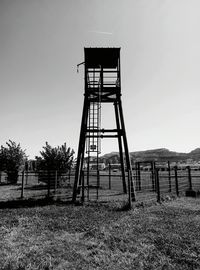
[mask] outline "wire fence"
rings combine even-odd
[[[0,172],[0,201],[10,201],[20,199],[28,199],[51,198],[69,201],[72,199],[75,171],[72,170],[67,172],[53,171],[23,171],[18,173],[18,181],[14,184],[10,184],[8,181],[8,175],[4,172]],[[196,196],[200,195],[200,170],[193,169],[189,165],[184,171],[176,166],[167,170],[161,170],[155,166],[152,170],[146,171],[141,168],[138,172],[135,168],[132,172],[137,201],[157,201],[159,202],[167,196],[171,195],[180,196]],[[110,171],[90,171],[89,175],[86,171],[82,171],[82,182],[79,186],[78,198],[83,201],[101,201],[128,200],[128,189],[124,190],[124,185],[128,187],[129,181],[129,175],[126,171],[125,178],[125,183],[123,183],[122,175],[120,171],[108,170]]]
[[[57,198],[62,197],[69,200],[71,198],[74,173],[69,172],[45,171],[36,171],[38,172],[30,171],[23,171],[18,173],[18,181],[14,184],[9,183],[7,174],[3,172],[0,172],[0,201],[14,200],[19,199],[32,199],[56,197]]]

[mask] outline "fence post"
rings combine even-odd
[[[160,193],[160,186],[159,175],[159,171],[157,168],[155,171],[155,176],[157,191],[157,202],[161,203],[160,202],[160,198],[161,200]]]
[[[109,189],[111,189],[111,164],[109,162]]]
[[[55,180],[54,193],[56,193],[57,186],[57,182],[58,178],[57,169],[55,172]]]
[[[140,170],[141,166],[140,168],[140,162],[136,162],[136,190],[141,190],[141,174]]]
[[[139,162],[139,169],[138,167],[139,171],[139,189],[141,192],[141,167]]]
[[[21,195],[21,199],[25,198],[24,197],[24,170],[22,173],[22,182]]]
[[[47,197],[50,198],[50,172],[48,169],[48,185],[47,190],[48,188],[47,193]]]
[[[151,161],[151,175],[152,187],[152,191],[155,191],[155,167],[154,169],[155,165],[154,167],[154,163],[155,162]]]
[[[130,210],[132,207],[132,203],[131,188],[131,183],[130,170],[128,170],[128,206]]]
[[[151,161],[151,177],[152,187],[152,191],[156,191],[156,181],[155,176],[156,178],[155,173],[155,161]]]
[[[192,190],[192,182],[191,171],[191,167],[189,166],[187,166],[188,174],[189,186],[189,190]]]
[[[69,178],[69,185],[71,181],[71,167],[70,167],[68,176]]]
[[[89,183],[90,185],[89,176],[89,170],[87,170],[87,175],[86,173],[87,179],[86,178],[87,184],[87,201],[89,201],[90,195],[90,189],[89,191],[90,188]]]
[[[27,186],[28,182],[28,171],[26,169],[26,174],[25,175],[26,179],[26,183],[25,183]]]
[[[175,166],[174,169],[175,175],[175,179],[176,191],[176,195],[179,196],[179,192],[178,179],[177,166]]]
[[[171,192],[171,172],[170,161],[168,161],[168,173],[169,187],[169,192]]]
[[[97,168],[97,184],[96,195],[98,201],[99,195],[99,188],[100,180],[99,171]]]
[[[138,173],[137,162],[135,162],[135,186],[137,192],[138,190]]]
[[[82,202],[84,202],[85,196],[84,192],[85,190],[84,177],[84,172],[82,169],[81,173],[82,183],[82,199],[81,197]]]
[[[154,168],[154,174],[155,182],[154,180],[155,186],[154,184],[155,191],[156,193],[157,189],[157,185],[156,174],[157,166],[156,168],[156,163],[154,160],[153,164]]]

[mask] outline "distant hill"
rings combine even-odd
[[[116,155],[118,156],[119,154],[119,152],[112,152],[105,154],[102,156],[100,157],[105,158],[109,158]]]
[[[164,148],[160,148],[160,149],[147,150],[145,151],[131,152],[130,155],[132,158],[137,160],[138,161],[146,161],[150,160],[157,161],[174,161],[183,160],[187,159],[187,154],[185,153],[180,153],[168,150],[169,149]]]
[[[191,159],[196,161],[200,161],[200,148],[197,148],[188,153],[183,153],[167,150],[169,149],[163,148],[158,148],[160,149],[155,149],[143,151],[130,152],[130,157],[135,161],[186,161],[187,159]],[[113,163],[117,163],[119,160],[119,152],[111,152],[101,156],[101,159],[105,161],[109,160]]]
[[[196,148],[196,149],[192,151],[188,154],[189,158],[193,159],[194,160],[200,160],[200,148]]]

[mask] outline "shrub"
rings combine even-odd
[[[42,170],[50,171],[51,170],[55,170],[59,171],[66,172],[71,168],[73,162],[74,150],[69,147],[66,146],[66,143],[60,146],[54,147],[50,146],[47,141],[46,144],[43,148],[43,151],[40,151],[41,157],[36,157],[37,169]]]
[[[24,164],[27,159],[27,157],[25,153],[25,150],[22,150],[21,146],[15,142],[10,140],[7,142],[6,143],[7,147],[1,146],[0,153],[0,170],[2,170],[6,172],[8,177],[8,182],[13,184],[17,183],[18,177],[18,173],[22,165],[24,165]]]

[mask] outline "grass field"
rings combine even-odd
[[[195,199],[183,198],[159,204],[138,207],[130,211],[119,211],[121,205],[116,203],[114,204],[97,204],[80,206],[66,205],[55,205],[31,208],[5,209],[0,210],[0,270],[46,269],[140,269],[179,269],[184,270],[191,269],[200,269],[200,199]]]

